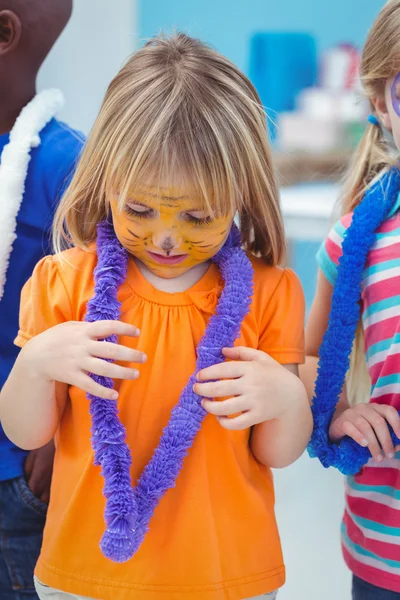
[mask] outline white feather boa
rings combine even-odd
[[[0,301],[3,296],[9,262],[13,244],[16,238],[17,217],[21,206],[25,189],[25,182],[28,170],[31,149],[40,145],[40,132],[62,107],[64,102],[61,92],[57,90],[45,90],[37,95],[22,111],[11,132],[9,142],[3,149],[0,162]]]

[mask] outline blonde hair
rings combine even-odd
[[[384,94],[386,81],[396,75],[400,70],[400,0],[389,0],[379,14],[370,31],[363,50],[361,62],[361,80],[366,94],[370,101],[371,108],[374,112],[373,99],[380,95]],[[374,180],[387,169],[398,162],[398,153],[394,152],[382,128],[373,124],[369,124],[352,160],[348,175],[345,181],[342,199],[342,214],[346,214],[352,211],[361,201],[366,191]],[[364,333],[360,321],[355,342],[353,348],[349,373],[347,381],[347,391],[349,402],[352,406],[359,402],[368,402],[370,398],[371,384],[366,365],[364,349]]]
[[[203,43],[182,33],[169,37],[161,36],[152,39],[129,59],[110,85],[71,184],[59,206],[54,223],[54,244],[57,252],[67,245],[85,247],[96,238],[96,225],[108,216],[110,196],[118,190],[121,207],[141,184],[151,182],[151,186],[182,181],[200,197],[205,207],[216,215],[239,213],[243,245],[248,250],[263,257],[269,264],[278,264],[283,260],[285,247],[283,222],[279,204],[279,194],[271,159],[264,112],[257,92],[246,76],[224,57]]]

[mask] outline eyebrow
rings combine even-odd
[[[174,204],[170,202],[161,202],[160,206],[162,207],[171,208],[176,208],[175,204]],[[151,208],[144,204],[138,200],[133,200],[134,204],[141,206],[145,208]],[[197,207],[190,208],[192,212],[202,212],[203,208],[201,206]],[[161,197],[151,194],[145,194],[147,195],[158,199]],[[176,200],[185,199],[189,199],[189,197],[177,197]],[[164,197],[162,198],[166,198],[168,197]]]
[[[148,196],[152,198],[166,200],[172,201],[181,200],[190,200],[190,197],[186,195],[174,197],[175,196],[169,196],[161,194],[161,195],[156,194],[149,192],[141,191],[140,193],[146,196]]]

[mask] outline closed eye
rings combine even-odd
[[[155,217],[158,214],[155,210],[144,205],[139,203],[132,203],[125,205],[124,209],[127,214],[136,218],[143,219],[147,219]]]
[[[202,225],[206,225],[210,224],[213,220],[213,218],[209,215],[205,215],[203,212],[199,211],[191,211],[193,212],[188,212],[184,214],[184,219],[188,222],[198,226]]]

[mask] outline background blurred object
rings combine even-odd
[[[330,223],[334,213],[340,191],[340,186],[327,183],[321,183],[317,184],[306,184],[297,186],[293,186],[282,189],[281,194],[281,200],[282,208],[286,217],[286,233],[292,240],[301,241],[319,242],[325,238],[330,228]]]
[[[54,87],[61,88],[66,99],[65,109],[60,113],[60,118],[65,120],[73,127],[87,133],[91,127],[96,116],[108,85],[123,63],[138,45],[138,0],[119,0],[112,6],[108,0],[74,0],[74,11],[70,22],[45,62],[40,73],[38,83],[39,89]]]
[[[317,42],[318,54],[339,44],[346,40],[358,48],[362,46],[368,29],[385,0],[337,0],[333,3],[326,0],[315,1],[311,0],[210,0],[141,0],[139,8],[139,29],[141,37],[148,38],[163,30],[181,29],[212,44],[241,68],[245,72],[249,73],[249,42],[254,32],[306,32],[314,37]],[[75,0],[90,3],[95,0]]]
[[[281,152],[275,149],[274,156],[279,182],[282,187],[287,187],[303,183],[318,182],[338,182],[342,177],[348,166],[351,153],[349,150],[340,150],[321,153],[313,153],[301,151],[293,152]]]
[[[306,87],[297,95],[295,110],[291,112],[284,112],[279,115],[277,131],[277,147],[281,154],[277,156],[281,185],[289,185],[307,180],[311,181],[324,180],[338,180],[347,168],[351,154],[361,138],[364,131],[369,110],[368,103],[363,99],[359,76],[360,51],[350,44],[342,44],[325,52],[321,62],[318,86]]]
[[[320,74],[317,86],[305,86],[300,91],[296,99],[295,108],[290,112],[281,112],[278,123],[278,136],[277,143],[280,150],[288,152],[299,151],[306,151],[312,153],[324,153],[342,150],[353,150],[360,138],[364,129],[369,110],[368,103],[362,99],[359,73],[360,53],[355,47],[349,44],[342,44],[325,52],[321,62]]]
[[[269,123],[271,136],[274,140],[276,135],[275,120],[277,114],[295,110],[297,98],[304,88],[309,88],[316,83],[318,66],[316,42],[313,36],[306,33],[292,33],[266,32],[253,35],[250,42],[250,59],[249,76],[257,89],[263,104],[270,119]]]
[[[301,278],[306,300],[307,310],[310,309],[316,288],[317,270],[315,256],[323,239],[325,238],[339,211],[338,200],[340,192],[340,185],[328,182],[299,184],[282,188],[281,193],[282,208],[285,219],[286,236],[289,242],[288,263]]]

